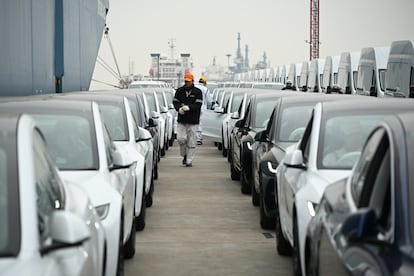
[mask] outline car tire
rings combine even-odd
[[[259,192],[258,194],[254,185],[251,185],[252,202],[253,206],[255,206],[256,207],[260,205],[260,197]]]
[[[222,148],[222,155],[223,157],[227,157],[228,152],[227,151],[227,150],[224,145],[224,138],[222,138],[222,144],[221,142]]]
[[[292,224],[293,226],[293,239],[294,243],[292,253],[293,274],[293,275],[298,276],[302,276],[301,264],[300,255],[299,240],[298,233],[298,229],[296,215],[294,215]]]
[[[240,180],[240,171],[237,171],[235,167],[234,168],[233,164],[230,165],[230,169],[231,179],[234,180]]]
[[[143,191],[141,206],[141,211],[139,216],[135,218],[136,222],[136,231],[141,231],[145,228],[146,222],[145,223],[146,217],[146,200],[145,191]]]
[[[172,137],[169,141],[169,146],[173,146],[174,142],[174,140]]]
[[[246,179],[244,171],[240,172],[241,191],[242,194],[250,195],[252,191],[252,189],[250,184]]]
[[[147,208],[152,206],[153,202],[154,183],[154,179],[152,176],[151,180],[150,189],[147,195],[146,196],[146,206]]]
[[[217,143],[217,147],[219,151],[222,151],[222,147],[223,147],[221,143]]]
[[[127,259],[131,259],[135,254],[135,250],[136,232],[136,222],[134,218],[131,228],[130,236],[129,238],[125,245],[123,246],[123,250],[124,258]]]
[[[276,212],[275,226],[276,246],[276,250],[279,255],[284,256],[291,256],[292,254],[292,248],[288,240],[287,241],[283,235],[280,220],[279,212],[278,207],[278,203],[277,194],[275,194]]]
[[[123,220],[121,219],[120,231],[119,235],[118,256],[116,274],[116,276],[124,276],[124,261],[123,242]],[[123,212],[122,210],[121,217],[122,218],[123,216]]]
[[[166,152],[165,145],[160,151],[160,153],[161,157],[165,156]]]
[[[275,220],[270,217],[267,216],[265,212],[264,205],[264,199],[261,192],[260,196],[259,194],[260,201],[259,199],[260,217],[260,224],[263,229],[275,229]]]

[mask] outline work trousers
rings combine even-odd
[[[200,111],[200,120],[197,131],[196,136],[197,142],[202,142],[203,138],[202,133],[202,118],[203,114],[206,109],[206,106],[202,106],[201,110]]]
[[[185,124],[178,122],[177,127],[177,140],[180,147],[180,155],[184,157],[184,156],[188,156],[186,158],[187,165],[188,164],[192,163],[193,157],[194,159],[196,144],[196,133],[198,128],[198,124]]]

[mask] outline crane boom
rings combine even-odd
[[[310,0],[310,44],[310,60],[317,58],[319,58],[319,47],[320,43],[319,36],[319,6],[320,0]]]

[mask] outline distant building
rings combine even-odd
[[[179,58],[174,58],[174,48],[173,39],[170,39],[169,43],[170,51],[170,57],[157,53],[151,53],[151,66],[149,70],[149,77],[155,80],[160,80],[169,83],[174,87],[178,87],[181,83],[183,77],[186,72],[192,72],[194,67],[192,58],[190,53],[181,53]]]

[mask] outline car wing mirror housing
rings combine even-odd
[[[219,113],[224,113],[224,108],[219,106],[214,108],[214,112]]]
[[[156,111],[151,111],[151,117],[155,119],[158,119],[159,117],[159,113]]]
[[[52,240],[52,244],[45,247],[41,249],[41,254],[46,254],[52,251],[60,249],[73,247],[77,247],[84,242],[91,238],[91,234],[89,229],[85,222],[79,217],[73,213],[65,210],[57,210],[52,213],[51,218],[49,222],[50,233]]]
[[[284,164],[289,167],[299,168],[303,168],[303,155],[301,150],[297,149],[294,150],[290,152],[287,152],[285,156],[284,157]]]
[[[376,231],[377,217],[373,209],[362,209],[352,214],[344,220],[340,230],[342,234],[347,240],[354,241],[366,239],[369,237],[375,237]]]

